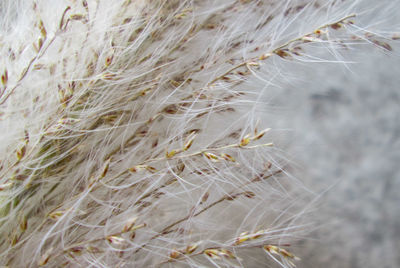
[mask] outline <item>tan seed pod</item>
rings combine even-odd
[[[19,161],[25,156],[26,152],[26,146],[24,143],[24,145],[17,149],[16,153],[18,161]]]
[[[248,133],[240,142],[240,146],[245,146],[249,144],[251,140],[250,137],[250,136]]]
[[[44,26],[44,24],[42,20],[40,20],[39,23],[39,27],[41,34],[44,39],[46,39],[47,35],[47,32]]]
[[[13,182],[6,182],[8,183],[0,184],[0,191],[6,190],[11,188],[14,184]]]
[[[6,69],[1,77],[1,79],[3,86],[6,86],[8,81],[8,73],[7,69]]]
[[[110,161],[111,163],[111,158],[109,158],[105,163],[102,169],[102,172],[100,174],[100,178],[106,177],[105,176],[107,173],[109,169]]]
[[[392,51],[394,49],[386,42],[385,42],[377,40],[371,40],[374,44],[388,51]]]
[[[77,254],[81,254],[82,252],[85,248],[82,246],[78,246],[74,247],[72,247],[72,248],[68,250],[71,252]]]
[[[262,54],[259,58],[259,60],[265,60],[272,56],[272,54],[270,53],[264,53],[266,54]]]
[[[123,245],[126,241],[125,239],[119,236],[108,236],[106,239],[112,244],[119,245]]]
[[[110,57],[106,57],[105,62],[105,66],[107,67],[111,65],[112,63],[113,57],[112,56]]]
[[[207,192],[202,196],[201,200],[201,204],[206,202],[207,201],[209,196],[209,192]]]
[[[100,253],[101,251],[99,248],[91,246],[87,246],[86,249],[88,252],[93,253]]]
[[[132,232],[145,227],[148,225],[145,223],[141,223],[143,224],[136,225],[132,227],[131,227],[130,231],[132,231]]]
[[[42,37],[41,36],[38,40],[38,50],[40,50],[42,48],[44,41]]]
[[[275,54],[282,58],[286,58],[290,56],[290,53],[289,55],[288,50],[282,49],[278,49],[280,50],[274,51]]]
[[[53,248],[49,248],[41,257],[39,260],[38,265],[39,266],[45,266],[48,262],[50,260],[51,254],[53,250]]]
[[[230,250],[224,249],[220,249],[220,253],[218,253],[222,256],[229,258],[235,259],[237,258]]]
[[[171,158],[176,155],[177,151],[175,150],[173,150],[169,152],[167,150],[166,154],[166,158]]]
[[[55,211],[50,213],[49,215],[48,213],[48,217],[54,220],[57,220],[64,215],[67,211],[65,210],[58,210],[60,211]]]
[[[194,141],[194,140],[196,137],[196,133],[194,132],[192,132],[187,139],[184,145],[183,150],[185,151],[189,149],[192,145]]]
[[[176,259],[180,257],[181,255],[182,257],[182,253],[179,251],[175,249],[169,254],[169,257],[172,259]]]
[[[123,233],[131,231],[135,224],[138,218],[139,217],[134,217],[130,219],[129,219],[127,223],[124,226],[122,232],[125,232]]]
[[[244,232],[240,234],[239,237],[236,238],[234,244],[234,245],[238,245],[248,240],[249,240],[250,236],[249,238],[248,232]]]
[[[254,140],[258,140],[262,138],[265,134],[267,132],[271,130],[272,129],[268,128],[264,130],[263,130],[255,135],[253,138]]]
[[[103,72],[102,78],[105,80],[112,80],[116,78],[116,74],[108,72],[104,73]]]
[[[187,254],[190,254],[194,252],[198,247],[198,243],[195,244],[189,245],[188,245],[185,250],[186,255]]]
[[[220,259],[219,253],[218,249],[207,249],[202,252],[209,257],[211,257],[213,259]]]
[[[221,157],[226,160],[228,161],[235,162],[236,162],[236,159],[230,155],[225,153],[221,153]]]
[[[342,28],[343,24],[338,22],[339,23],[334,23],[330,25],[331,28],[335,30],[337,30],[341,28]]]
[[[214,162],[218,162],[219,161],[219,157],[216,155],[212,153],[207,152],[203,152],[203,155],[210,160]]]
[[[157,172],[156,168],[152,167],[153,166],[143,165],[137,165],[135,166],[128,169],[128,170],[133,173],[139,172],[144,170],[151,171],[149,172],[153,173]]]
[[[80,20],[84,19],[84,15],[82,14],[72,14],[71,16],[70,14],[70,19],[73,20]]]
[[[20,222],[20,225],[19,225],[22,232],[26,231],[28,227],[28,221],[26,216],[22,216],[22,218]]]
[[[250,191],[247,191],[242,194],[246,196],[244,197],[250,198],[250,199],[255,197],[257,195],[255,193]]]

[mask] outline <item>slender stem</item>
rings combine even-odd
[[[283,49],[287,47],[291,44],[300,41],[306,36],[313,34],[315,31],[327,28],[333,25],[344,22],[346,20],[351,18],[356,17],[356,14],[351,14],[344,17],[339,20],[332,23],[328,23],[323,25],[319,27],[315,30],[314,31],[301,36],[290,40],[283,44],[273,49],[268,53],[264,54],[269,56],[262,58],[263,57],[251,58],[251,59],[236,65],[221,75],[215,78],[210,82],[206,85],[209,86],[213,85],[216,82],[222,79],[226,76],[228,75],[235,70],[240,68],[246,66],[252,62],[256,62],[260,60],[264,60],[268,59],[271,55],[277,53],[278,51]]]
[[[157,238],[170,233],[174,231],[175,230],[169,230],[173,227],[189,219],[189,218],[193,218],[199,215],[224,201],[225,200],[227,200],[233,196],[243,194],[243,193],[235,191],[230,192],[230,193],[223,196],[219,199],[210,204],[194,214],[190,214],[172,223],[166,227],[157,234],[152,237],[144,244],[133,253],[135,253],[139,252],[142,248],[143,250],[149,242]],[[241,190],[244,187],[250,184],[263,180],[265,180],[282,172],[284,170],[280,169],[270,174],[266,175],[265,175],[261,178],[257,176],[251,180],[245,183],[240,187],[237,189]]]

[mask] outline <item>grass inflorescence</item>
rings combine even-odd
[[[312,221],[306,218],[305,196],[310,193],[297,180],[288,175],[289,163],[272,141],[278,132],[271,130],[262,116],[268,103],[269,89],[290,78],[280,64],[286,62],[341,62],[338,53],[366,42],[387,51],[393,50],[390,44],[398,35],[377,33],[357,24],[357,4],[344,1],[187,1],[183,0],[161,1],[61,1],[56,4],[44,0],[31,3],[17,1],[6,8],[19,10],[15,18],[3,21],[4,29],[1,36],[2,63],[0,101],[0,125],[4,133],[1,144],[0,221],[0,264],[12,267],[78,267],[148,267],[175,266],[256,267],[270,260],[284,267],[294,267],[299,260],[290,246],[305,235]],[[320,50],[332,51],[333,59],[319,58]]]

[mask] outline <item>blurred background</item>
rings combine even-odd
[[[382,267],[386,268],[400,267],[400,86],[400,47],[393,46],[394,53],[388,53],[379,48],[363,47],[356,52],[350,51],[353,63],[345,64],[311,64],[296,67],[296,74],[302,81],[303,88],[287,86],[281,89],[273,101],[277,106],[271,121],[276,126],[290,134],[290,153],[294,152],[293,161],[297,168],[294,173],[302,180],[309,189],[322,195],[315,201],[316,208],[312,215],[318,219],[317,228],[312,234],[311,239],[303,240],[297,245],[294,252],[303,259],[297,266],[310,268],[319,267],[341,268]]]

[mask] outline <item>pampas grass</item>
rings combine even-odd
[[[374,21],[365,20],[370,14],[390,7],[370,7],[363,1],[177,1],[42,1],[2,1],[1,59],[2,85],[0,95],[1,156],[0,209],[1,264],[11,267],[164,267],[262,267],[268,262],[291,268],[300,262],[291,245],[308,234],[313,222],[309,215],[309,204],[316,196],[289,173],[290,163],[285,155],[279,131],[271,129],[262,116],[268,111],[274,90],[287,83],[300,86],[292,66],[310,65],[316,62],[350,64],[344,56],[363,43],[391,52],[390,43],[399,38],[378,15]]]

